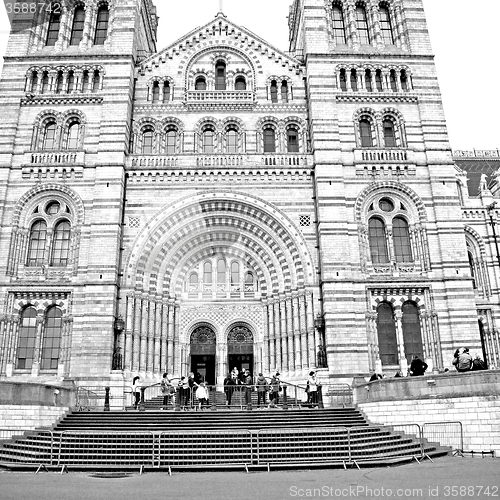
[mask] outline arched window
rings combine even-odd
[[[78,149],[79,145],[79,133],[80,125],[78,122],[74,122],[69,126],[67,134],[67,149]]]
[[[238,76],[235,80],[235,90],[239,91],[243,91],[246,90],[246,82],[245,77],[241,76]]]
[[[237,130],[233,127],[231,127],[227,129],[226,134],[226,152],[231,154],[238,153],[238,134]]]
[[[50,122],[46,124],[44,132],[42,148],[44,150],[51,150],[55,148],[56,142],[56,122]]]
[[[49,92],[49,77],[47,72],[45,72],[43,73],[42,82],[42,86],[41,91],[42,93],[46,93]]]
[[[394,40],[389,10],[385,4],[381,3],[379,6],[380,24],[381,33],[384,44],[389,45],[394,44]]]
[[[343,92],[347,91],[347,88],[346,71],[343,67],[340,71],[340,87]]]
[[[409,365],[413,357],[418,355],[420,359],[423,359],[423,347],[420,322],[418,307],[412,302],[407,301],[402,305],[402,325],[405,355]]]
[[[382,73],[380,69],[377,69],[376,72],[375,76],[376,86],[378,92],[382,92],[383,90],[383,86]]]
[[[58,94],[63,92],[63,74],[62,72],[58,72],[56,79],[56,93],[58,93]]]
[[[396,138],[394,124],[392,120],[390,119],[384,119],[383,122],[383,128],[384,142],[386,147],[396,147]]]
[[[361,45],[366,45],[370,44],[370,38],[368,24],[367,16],[365,6],[361,4],[356,4],[356,21],[357,29],[359,40]]]
[[[160,82],[156,81],[154,83],[153,81],[152,94],[152,102],[155,103],[159,102],[160,90],[159,83]]]
[[[28,307],[22,311],[19,328],[19,334],[16,357],[16,369],[31,369],[33,364],[37,331],[37,327],[36,323],[37,313],[35,307]]]
[[[31,267],[36,266],[42,266],[44,263],[47,235],[47,226],[45,221],[40,220],[33,223],[31,227],[29,238],[28,255],[26,265]]]
[[[92,92],[94,93],[98,91],[99,91],[100,85],[100,75],[98,70],[95,70],[93,74]]]
[[[253,273],[249,272],[247,272],[245,276],[245,285],[248,286],[253,286],[254,284],[254,277]]]
[[[39,80],[38,75],[38,71],[37,73],[36,71],[32,73],[31,84],[30,88],[30,92],[35,93],[37,90]]]
[[[238,262],[232,262],[231,265],[231,285],[239,285],[240,281],[240,266]]]
[[[401,87],[404,92],[408,92],[409,89],[408,84],[408,79],[407,74],[405,70],[401,70],[400,79],[401,77]]]
[[[287,151],[290,153],[294,153],[299,152],[299,136],[298,131],[295,127],[291,127],[287,129]]]
[[[224,260],[220,258],[217,262],[217,283],[220,284],[224,284],[226,281],[226,265]]]
[[[412,262],[413,260],[411,249],[408,224],[404,218],[400,217],[395,217],[392,222],[393,230],[393,241],[395,258],[396,262]]]
[[[51,266],[67,266],[69,262],[70,239],[71,233],[69,221],[60,221],[54,228],[52,250],[52,257],[50,263]]]
[[[189,283],[192,285],[198,284],[198,274],[194,272],[192,274],[191,272],[189,279]]]
[[[277,84],[276,80],[272,80],[270,86],[270,92],[271,102],[273,103],[277,103],[278,101],[278,91]]]
[[[89,85],[90,83],[89,73],[87,69],[83,73],[82,88],[82,92],[86,92],[90,91]]]
[[[357,72],[355,69],[352,69],[350,73],[350,78],[351,90],[354,91],[358,91]]]
[[[177,131],[176,129],[172,127],[172,128],[168,129],[166,133],[165,153],[168,154],[175,154],[177,151],[176,143],[177,141]]]
[[[333,34],[336,44],[346,44],[345,26],[344,21],[342,6],[340,4],[334,3],[332,7],[333,27]]]
[[[369,228],[368,234],[371,258],[373,264],[385,264],[389,262],[389,258],[387,245],[385,225],[383,221],[377,217],[374,217],[369,220]]]
[[[196,78],[195,83],[195,90],[201,91],[205,91],[207,87],[205,77],[201,76],[200,76]]]
[[[103,45],[107,37],[108,26],[109,18],[109,11],[107,6],[103,4],[98,10],[96,27],[94,41],[94,45]]]
[[[468,251],[468,259],[470,272],[472,279],[473,288],[477,290],[477,285],[475,267],[474,257],[471,251]]]
[[[70,45],[79,45],[83,37],[84,24],[85,18],[85,11],[83,6],[79,6],[75,9],[74,13],[72,30],[71,32]]]
[[[163,91],[163,102],[167,102],[171,100],[170,91],[170,85],[168,81],[166,81],[164,82]]]
[[[396,73],[394,69],[390,70],[390,77],[389,75],[391,89],[393,92],[397,92],[398,88],[397,90]]]
[[[206,128],[202,133],[202,152],[205,153],[211,154],[215,152],[215,131],[211,128]]]
[[[142,141],[142,154],[152,154],[153,152],[153,148],[154,134],[152,129],[148,129],[143,132]]]
[[[61,344],[63,322],[62,321],[62,311],[57,307],[51,307],[47,312],[46,317],[41,354],[41,359],[40,370],[54,370],[58,368],[59,355]]]
[[[276,152],[276,143],[275,132],[273,128],[269,127],[266,127],[263,132],[264,152],[267,153],[272,153]]]
[[[215,90],[226,90],[226,65],[223,61],[219,61],[216,63],[215,70]]]
[[[395,320],[392,305],[387,302],[382,302],[377,309],[377,329],[379,353],[382,365],[396,365],[398,362],[398,351]]]
[[[373,92],[372,78],[372,74],[370,69],[367,69],[365,72],[365,87],[367,92]]]
[[[288,103],[288,84],[286,80],[283,80],[281,86],[281,98],[282,102],[287,103]]]
[[[51,13],[48,26],[46,42],[46,46],[55,46],[58,39],[60,27],[61,13],[61,6],[58,2],[51,5]]]
[[[73,93],[74,91],[75,78],[74,73],[73,71],[70,71],[67,78],[67,93]]]
[[[207,284],[211,284],[212,282],[212,266],[211,262],[208,261],[204,263],[204,283]]]
[[[371,122],[367,119],[361,119],[359,123],[361,147],[373,147],[373,138]]]

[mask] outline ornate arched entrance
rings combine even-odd
[[[249,370],[251,375],[254,376],[254,337],[252,331],[245,325],[237,325],[230,328],[227,338],[228,365],[230,370],[236,367],[240,372],[245,369]]]
[[[200,377],[210,385],[216,384],[216,375],[215,371],[216,361],[216,335],[213,329],[207,325],[199,325],[193,331],[190,338],[190,350],[191,356],[190,369],[195,375],[195,379]]]

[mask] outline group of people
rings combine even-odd
[[[464,372],[482,370],[487,369],[485,362],[477,355],[474,359],[467,348],[463,347],[455,350],[452,363],[458,372]],[[414,355],[408,370],[409,376],[423,376],[428,368],[428,365],[416,355]],[[369,381],[375,381],[384,378],[383,374],[377,373],[373,373]],[[402,375],[401,371],[397,371],[394,377],[401,377]],[[443,371],[448,372],[448,367]]]
[[[245,402],[247,406],[251,404],[251,397],[253,390],[257,391],[257,406],[267,405],[266,398],[266,394],[269,394],[269,401],[268,408],[277,406],[279,402],[279,394],[282,390],[279,371],[274,372],[269,382],[260,372],[254,383],[248,369],[244,369],[240,372],[235,366],[227,376],[224,381],[224,390],[226,397],[226,405],[231,406],[232,402],[232,398],[235,391],[244,391],[245,395]]]

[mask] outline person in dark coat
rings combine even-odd
[[[256,381],[258,400],[258,405],[260,408],[261,400],[265,406],[266,402],[266,393],[268,389],[268,385],[266,379],[261,372],[258,376],[256,380]]]
[[[224,381],[224,390],[226,397],[226,403],[229,407],[231,404],[232,394],[233,394],[235,383],[236,385],[236,379],[233,378],[231,374],[228,374]]]
[[[245,370],[244,373],[244,380],[243,382],[245,386],[245,401],[247,405],[247,406],[251,404],[251,395],[253,388],[253,382],[249,370]]]
[[[414,355],[412,361],[410,365],[410,375],[413,376],[422,376],[426,373],[425,372],[428,367],[428,365],[416,355]]]

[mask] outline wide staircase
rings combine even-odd
[[[5,441],[0,446],[0,466],[4,468],[32,470],[43,468],[78,470],[116,469],[157,470],[186,469],[191,470],[232,468],[261,469],[303,467],[339,467],[392,464],[429,457],[447,454],[448,450],[425,442],[418,436],[406,435],[388,427],[371,425],[356,408],[349,407],[329,409],[295,409],[191,411],[105,411],[71,412],[52,428],[28,432],[22,436]]]

